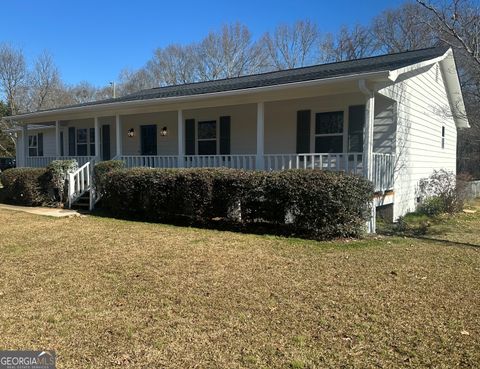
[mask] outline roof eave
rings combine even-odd
[[[448,56],[452,49],[448,49],[443,55],[417,63],[409,65],[408,66],[396,69],[389,72],[389,79],[393,82],[394,82],[402,75],[409,72],[420,69],[421,68],[429,66],[442,61]]]
[[[390,75],[390,71],[378,71],[374,72],[361,73],[313,80],[275,85],[224,91],[204,94],[159,98],[139,100],[114,102],[63,108],[23,114],[8,117],[9,120],[17,122],[21,124],[21,120],[36,119],[43,117],[51,117],[60,116],[66,114],[73,114],[81,112],[90,112],[94,115],[102,111],[136,107],[146,107],[154,105],[173,104],[178,103],[178,104],[205,99],[233,96],[239,96],[247,94],[256,93],[269,92],[277,90],[319,85],[331,83],[342,82],[363,79],[379,81],[383,80],[387,81]]]
[[[446,54],[444,60],[440,63],[440,67],[444,80],[451,111],[457,128],[470,128],[470,126],[467,115],[458,73],[452,49],[449,49]]]

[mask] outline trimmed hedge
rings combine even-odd
[[[33,206],[61,206],[66,200],[66,178],[69,172],[74,171],[78,166],[76,160],[57,160],[52,162],[45,168],[15,168],[6,170],[0,174],[0,181],[4,187],[2,190],[1,200],[5,202],[18,205]]]
[[[31,206],[39,206],[49,202],[48,194],[49,172],[44,168],[15,168],[6,170],[0,174],[0,180],[3,186],[2,193],[3,200],[9,203],[13,204]]]
[[[52,200],[52,202],[61,204],[67,201],[68,188],[67,190],[67,178],[69,173],[75,172],[78,168],[78,164],[76,160],[53,160],[47,167],[47,171],[49,175],[48,182],[49,180],[49,196]]]
[[[112,171],[124,168],[124,162],[119,160],[111,160],[105,161],[99,163],[94,166],[94,182],[97,193],[102,193],[105,180],[108,173]]]
[[[293,170],[274,172],[231,170],[227,169],[146,169],[136,168],[111,171],[105,176],[103,204],[106,210],[112,214],[146,220],[169,222],[187,221],[192,224],[213,225],[219,221],[236,228],[241,227],[269,226],[284,234],[320,239],[359,236],[363,231],[370,212],[369,206],[373,195],[373,185],[363,178],[334,172],[311,170]]]

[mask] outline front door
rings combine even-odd
[[[141,155],[157,155],[157,125],[142,125],[141,128]]]
[[[110,160],[111,158],[110,143],[110,125],[103,125],[102,128],[102,160]]]

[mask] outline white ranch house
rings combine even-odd
[[[421,50],[221,80],[150,89],[119,98],[18,115],[11,118],[19,127],[17,157],[17,166],[42,167],[56,159],[76,159],[82,167],[71,179],[71,201],[90,189],[91,168],[94,162],[112,159],[123,160],[128,167],[182,168],[187,167],[225,167],[258,170],[280,170],[292,168],[344,171],[364,176],[373,181],[377,193],[374,201],[376,206],[393,205],[393,215],[395,219],[416,207],[418,180],[430,175],[434,169],[456,170],[457,129],[469,128],[452,50],[445,48],[432,48]]]

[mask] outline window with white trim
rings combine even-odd
[[[95,132],[94,128],[76,128],[76,156],[89,156],[87,155],[95,156]]]
[[[198,155],[216,155],[217,151],[217,126],[216,121],[205,121],[201,122],[198,122],[198,136],[197,140],[198,146]]]
[[[315,153],[343,153],[344,111],[337,111],[335,112],[328,112],[316,113],[315,118]]]
[[[30,157],[34,157],[38,156],[38,135],[36,134],[32,135],[29,135],[28,138],[28,152]]]

